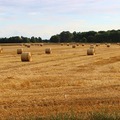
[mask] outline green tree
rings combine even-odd
[[[30,42],[35,43],[36,41],[33,35],[30,39]]]
[[[72,42],[73,38],[72,40],[73,37],[73,34],[68,31],[64,31],[60,33],[60,42]]]
[[[54,35],[50,38],[50,42],[57,43],[61,42],[60,41],[60,39],[59,35]]]

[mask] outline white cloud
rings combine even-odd
[[[52,35],[59,33],[64,30],[67,30],[72,32],[75,31],[85,31],[89,30],[110,29],[115,29],[120,28],[120,16],[119,18],[120,12],[120,1],[118,0],[51,0],[53,1],[47,0],[0,0],[0,22],[1,28],[0,32],[2,37],[17,35],[17,34],[25,36],[40,36],[44,38],[48,38]]]

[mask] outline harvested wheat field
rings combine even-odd
[[[12,118],[21,119],[25,116],[44,116],[53,115],[58,113],[62,113],[74,111],[76,113],[82,112],[83,113],[94,111],[99,111],[103,109],[107,110],[110,112],[120,112],[120,48],[117,44],[113,44],[109,47],[103,44],[95,48],[95,55],[87,55],[87,50],[91,44],[89,44],[82,46],[82,44],[78,46],[74,49],[70,46],[57,44],[46,44],[42,46],[43,47],[34,45],[29,48],[22,46],[13,45],[9,46],[2,46],[4,52],[0,54],[0,119],[7,119]],[[16,53],[17,48],[23,48],[23,52],[31,52],[32,56],[32,61],[28,62],[21,62],[21,55]],[[45,54],[45,48],[52,48],[52,54]]]

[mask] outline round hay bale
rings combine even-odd
[[[90,49],[95,49],[95,47],[92,43],[90,46]]]
[[[19,48],[18,50],[17,48],[17,54],[22,54],[23,50],[23,48]]]
[[[40,43],[40,46],[43,46],[43,43]]]
[[[79,43],[75,44],[78,46],[79,46]]]
[[[107,44],[107,47],[110,47],[110,44]]]
[[[24,45],[26,48],[28,44],[24,44]]]
[[[27,61],[32,61],[32,56],[30,52],[23,52],[21,55],[21,61],[24,61],[22,62]]]
[[[75,43],[73,46],[72,44],[72,48],[76,48],[76,47]]]
[[[23,46],[26,46],[25,42],[24,44],[23,42]]]
[[[67,43],[67,47],[68,46],[71,44]]]
[[[46,48],[45,51],[46,54],[51,54],[52,53],[51,48]]]
[[[99,42],[98,44],[97,42],[96,47],[100,46]]]
[[[95,50],[90,48],[87,50],[87,55],[94,55],[95,54]]]
[[[23,46],[22,42],[20,45],[21,46]]]
[[[3,48],[0,47],[0,53],[4,52],[3,51]]]
[[[28,44],[28,45],[25,46],[28,48],[32,47]]]
[[[62,46],[65,44],[61,43],[61,47]]]
[[[85,46],[85,44],[82,44],[82,46]]]

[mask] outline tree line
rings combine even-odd
[[[40,37],[36,37],[32,36],[31,38],[20,36],[22,37],[16,36],[8,38],[0,38],[0,43],[30,43],[43,42],[58,43],[74,42],[87,43],[107,43],[107,42],[111,43],[115,43],[120,42],[120,30],[109,30],[107,31],[97,31],[99,32],[94,31],[82,32],[77,32],[75,31],[72,33],[68,31],[63,31],[59,34],[58,34],[51,36],[49,40],[44,40]]]
[[[40,37],[36,37],[32,36],[31,38],[20,36],[22,37],[18,36],[13,36],[15,37],[5,38],[7,37],[3,38],[0,38],[0,43],[31,43],[42,42],[42,38]]]
[[[50,41],[51,42],[59,43],[60,41],[61,43],[68,42],[74,42],[89,43],[107,43],[105,42],[113,43],[120,42],[120,30],[111,30],[107,31],[101,31],[95,32],[97,31],[80,32],[75,32],[71,33],[68,31],[64,31],[59,34],[51,36]]]

